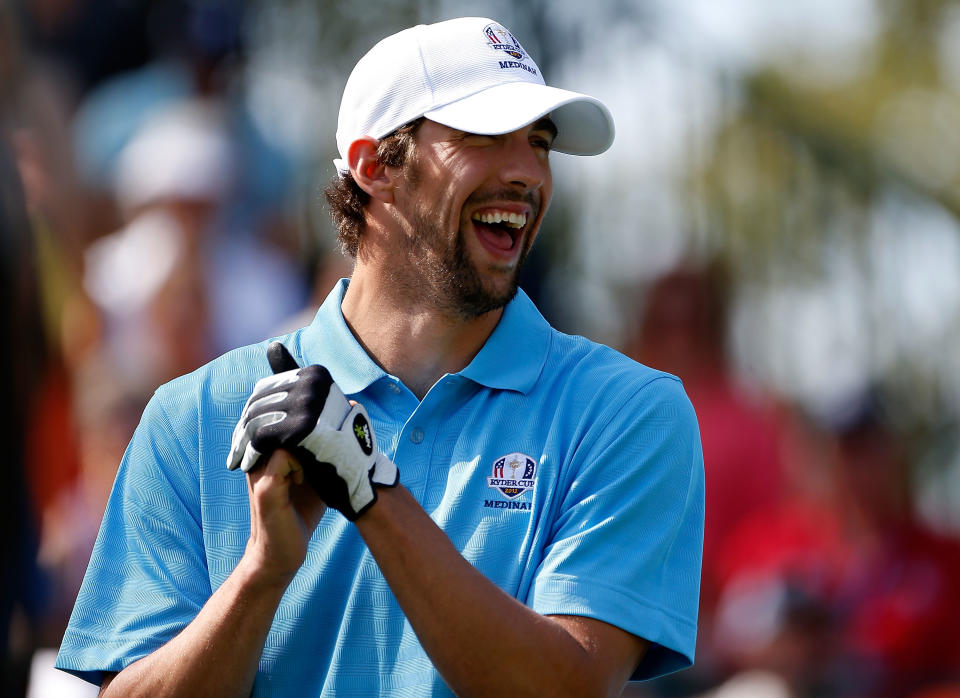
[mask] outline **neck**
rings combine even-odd
[[[367,256],[358,260],[342,303],[343,315],[352,332],[367,352],[384,370],[398,378],[421,400],[438,379],[448,373],[455,373],[465,368],[479,351],[498,323],[503,311],[499,309],[473,318],[453,316],[435,307],[426,299],[390,282],[390,273],[374,259]]]

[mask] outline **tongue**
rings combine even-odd
[[[476,227],[478,231],[478,235],[490,246],[503,251],[509,251],[513,246],[514,241],[510,234],[498,226],[477,223]]]

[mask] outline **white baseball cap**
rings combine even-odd
[[[608,108],[597,99],[583,94],[546,86],[538,66],[517,40],[502,24],[488,18],[470,17],[411,27],[381,40],[360,59],[346,83],[340,109],[336,136],[340,159],[333,161],[341,173],[348,171],[347,156],[350,145],[361,137],[381,138],[421,116],[464,132],[492,135],[510,133],[548,114],[559,130],[552,149],[575,155],[595,155],[607,150],[614,139],[614,124]]]

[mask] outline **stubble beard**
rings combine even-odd
[[[445,314],[465,319],[472,319],[506,306],[516,295],[519,288],[519,276],[529,251],[529,240],[525,238],[516,264],[512,270],[489,271],[484,275],[470,259],[467,250],[464,230],[451,232],[443,229],[423,211],[410,218],[417,237],[407,238],[408,257],[417,268],[421,286],[419,293],[428,303]]]

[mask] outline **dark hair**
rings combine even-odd
[[[342,250],[352,257],[356,257],[365,226],[364,211],[370,197],[356,182],[351,173],[347,172],[342,175],[336,175],[325,189],[324,194],[330,209],[330,213],[337,230],[337,238]],[[377,159],[379,163],[392,167],[400,167],[405,164],[413,151],[415,134],[425,118],[420,117],[389,134],[379,141],[377,149]]]

